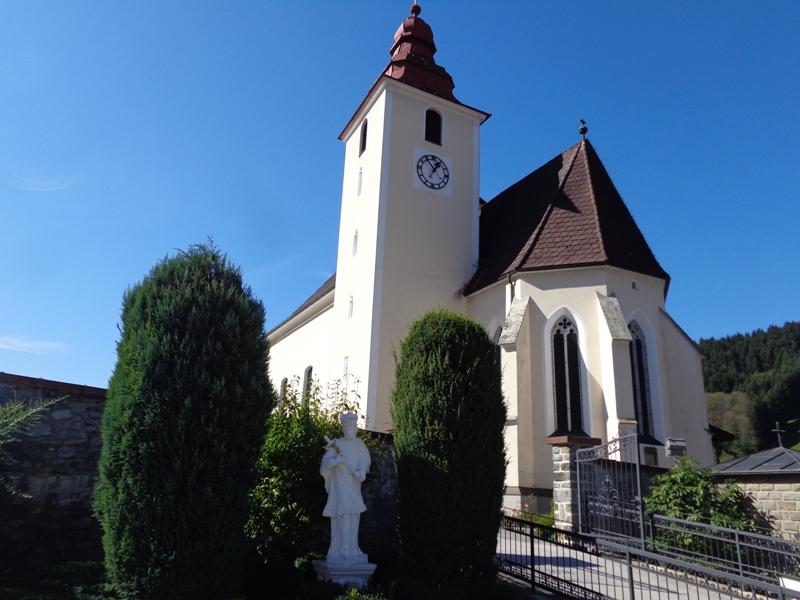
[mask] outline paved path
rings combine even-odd
[[[633,594],[637,600],[661,599],[700,600],[719,600],[742,597],[739,593],[729,594],[714,588],[696,584],[684,578],[677,578],[666,572],[653,570],[633,561],[630,571],[626,562],[535,538],[533,550],[533,567],[535,571],[582,587],[608,598],[628,599],[631,595],[630,576],[633,578]],[[520,566],[526,576],[530,578],[531,560],[530,538],[502,529],[498,541],[498,554],[500,558]],[[529,584],[520,581],[520,586],[529,588]]]

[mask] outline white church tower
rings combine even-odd
[[[477,266],[478,236],[480,126],[490,115],[461,104],[453,95],[453,79],[433,58],[436,51],[430,26],[419,17],[420,9],[416,4],[395,35],[391,60],[339,137],[346,143],[329,379],[343,378],[352,389],[356,377],[367,429],[384,431],[391,422],[388,397],[395,372],[393,353],[415,319],[436,306],[462,311],[466,305],[462,292]]]

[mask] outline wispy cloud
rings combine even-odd
[[[0,350],[6,350],[18,352],[23,352],[35,354],[50,354],[62,352],[67,349],[67,345],[57,342],[32,340],[27,338],[8,336],[0,336]]]
[[[47,179],[38,179],[17,177],[12,180],[12,185],[20,190],[39,192],[52,192],[64,190],[76,184],[80,177],[58,177]]]

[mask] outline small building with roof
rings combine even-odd
[[[777,447],[713,466],[712,470],[723,480],[733,480],[745,492],[753,498],[755,506],[771,518],[774,529],[779,532],[796,536],[800,533],[800,452],[782,447]]]
[[[362,426],[373,431],[391,431],[390,392],[394,378],[394,353],[414,319],[439,306],[467,314],[482,323],[497,345],[508,409],[506,436],[508,453],[507,500],[536,493],[547,505],[554,486],[553,446],[592,445],[615,438],[623,428],[638,430],[644,463],[671,466],[664,447],[668,438],[685,438],[687,451],[705,466],[714,463],[706,411],[700,351],[664,309],[670,278],[655,257],[581,125],[580,141],[485,203],[480,196],[480,128],[490,115],[455,98],[453,78],[436,61],[433,34],[416,4],[395,34],[389,61],[341,133],[345,154],[336,274],[268,335],[272,344],[271,375],[283,388],[296,377],[305,390],[315,377],[323,385],[334,380],[358,391]]]

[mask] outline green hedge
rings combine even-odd
[[[253,470],[264,435],[266,418],[276,399],[267,374],[268,344],[264,331],[264,307],[243,282],[240,270],[212,245],[199,245],[157,264],[142,282],[125,292],[122,314],[122,336],[117,346],[118,359],[109,387],[102,429],[103,444],[99,479],[95,493],[95,510],[104,530],[103,542],[108,576],[124,596],[154,600],[170,598],[224,599],[238,594],[248,546],[244,528],[248,513],[248,492],[253,482]]]
[[[427,588],[430,597],[485,598],[495,584],[496,569],[493,562],[500,520],[506,463],[503,434],[506,419],[497,349],[479,323],[461,315],[443,310],[435,310],[426,314],[411,326],[407,337],[401,342],[392,397],[395,449],[394,458],[398,477],[399,531],[401,550],[417,585]]]

